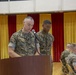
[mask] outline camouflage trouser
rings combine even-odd
[[[67,75],[69,72],[68,68],[66,66],[62,66],[62,75]]]

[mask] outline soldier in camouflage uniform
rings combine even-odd
[[[62,62],[62,75],[67,75],[69,72],[68,67],[67,69],[65,58],[69,56],[67,55],[69,55],[71,51],[73,46],[72,45],[71,43],[68,43],[66,47],[66,50],[63,51],[61,55],[61,58],[60,58]]]
[[[9,56],[12,57],[16,57],[27,56],[31,56],[35,54],[35,48],[36,50],[35,44],[35,37],[33,33],[31,31],[32,27],[33,29],[34,22],[33,18],[29,16],[25,18],[23,22],[24,26],[22,29],[16,32],[11,36],[10,41],[8,47]],[[37,46],[38,52],[39,50],[39,43],[36,44]]]
[[[72,53],[69,54],[67,58],[65,58],[66,62],[66,63],[70,65],[73,71],[74,72],[69,72],[69,75],[76,75],[76,44],[73,44],[73,48]]]
[[[51,55],[51,47],[53,43],[54,39],[53,35],[49,33],[48,33],[51,27],[51,22],[48,20],[46,20],[44,21],[42,27],[43,25],[43,30],[39,31],[37,34],[40,40],[39,45],[40,43],[40,53],[43,55]]]
[[[43,29],[37,33],[38,37],[39,37],[40,51],[41,55],[51,55],[51,47],[53,43],[54,39],[53,35],[49,33],[49,31],[51,27],[52,24],[51,23],[49,20],[46,20],[44,21],[42,27],[43,25]],[[51,62],[51,75],[52,75],[53,68],[53,64],[52,59],[50,56],[51,60],[50,58]]]

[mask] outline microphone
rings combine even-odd
[[[36,33],[34,29],[32,29],[32,32],[35,34]]]
[[[41,42],[42,42],[37,34],[33,28],[32,30],[33,34],[34,34],[36,39]]]
[[[37,40],[40,41],[40,40],[34,29],[32,29],[32,31],[34,34]]]

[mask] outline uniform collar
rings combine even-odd
[[[41,32],[46,35],[49,34],[47,33],[42,30]]]

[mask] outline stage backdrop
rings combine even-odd
[[[10,38],[13,33],[21,29],[22,29],[23,25],[23,19],[27,16],[32,16],[34,18],[35,22],[34,28],[36,31],[37,32],[42,29],[42,22],[46,19],[50,20],[51,22],[52,20],[52,27],[49,33],[52,33],[50,34],[54,35],[54,39],[55,39],[53,44],[53,48],[51,49],[51,53],[54,61],[56,62],[60,60],[60,57],[61,53],[65,48],[67,43],[75,43],[76,41],[76,28],[75,30],[76,26],[76,22],[75,20],[76,16],[76,12],[70,12],[66,13],[54,13],[50,14],[52,13],[47,14],[49,13],[43,14],[22,14],[16,15],[18,14],[14,15],[16,14],[12,15],[13,14],[9,15],[0,15],[0,58],[2,59],[10,57],[8,55],[8,43]]]

